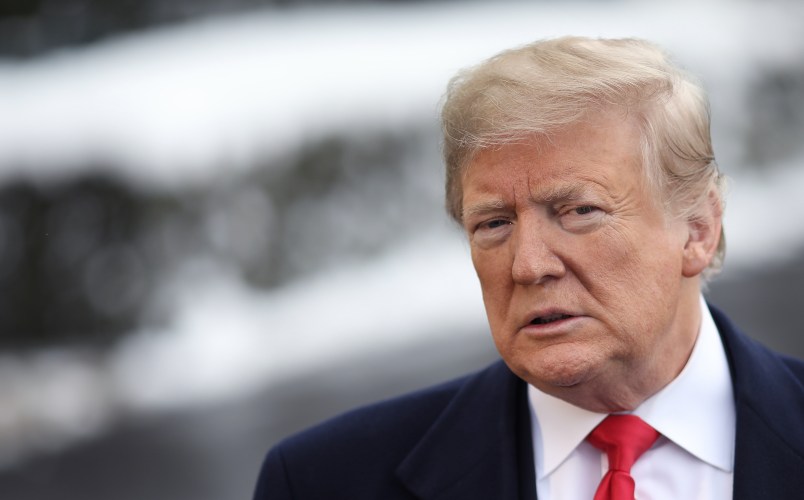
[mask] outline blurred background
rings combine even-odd
[[[804,303],[804,30],[804,7],[797,1],[596,1],[554,2],[233,0],[4,0],[0,5],[0,499],[249,499],[264,451],[281,436],[348,408],[480,368],[495,358],[466,244],[444,213],[437,109],[447,81],[456,71],[511,46],[563,34],[646,37],[662,45],[703,82],[711,95],[715,146],[720,165],[731,179],[726,221],[729,250],[724,273],[710,286],[709,299],[726,310],[749,334],[782,351],[804,357],[799,313]]]

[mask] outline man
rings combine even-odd
[[[772,353],[740,334],[727,318],[700,298],[705,278],[717,271],[723,257],[721,176],[713,159],[706,98],[698,85],[670,63],[661,51],[645,41],[566,38],[539,42],[501,54],[457,76],[450,85],[443,111],[448,211],[466,230],[494,341],[504,361],[466,378],[349,413],[280,443],[268,454],[257,487],[255,499],[385,499],[653,499],[800,498],[804,488],[804,364]]]

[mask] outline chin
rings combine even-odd
[[[532,356],[524,363],[513,366],[509,364],[514,372],[530,384],[535,386],[545,392],[552,393],[551,388],[561,389],[578,387],[594,378],[594,363],[589,359],[576,354],[572,356]]]

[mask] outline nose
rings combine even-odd
[[[554,250],[554,228],[550,228],[535,221],[520,218],[515,228],[512,249],[513,254],[512,267],[512,274],[514,282],[521,285],[543,284],[553,279],[559,279],[566,274],[565,263]]]

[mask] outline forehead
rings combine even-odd
[[[594,115],[584,121],[576,123],[548,136],[529,136],[511,143],[480,150],[469,163],[462,177],[464,211],[467,202],[480,195],[493,193],[499,197],[516,196],[524,191],[541,201],[548,202],[554,199],[579,197],[587,191],[608,191],[629,190],[644,183],[642,164],[641,133],[635,118],[622,112],[611,111]]]

